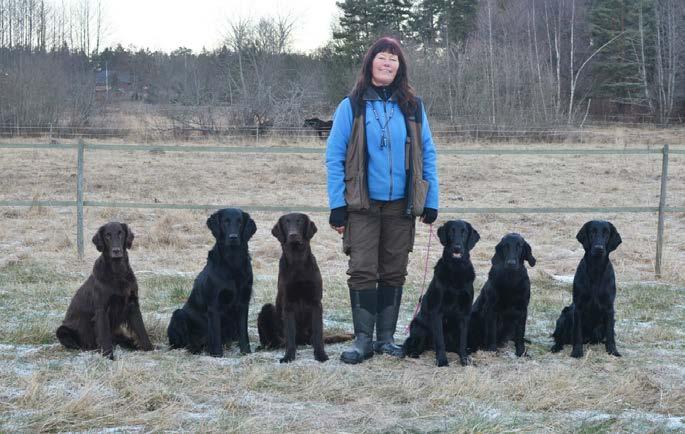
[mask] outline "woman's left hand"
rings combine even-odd
[[[434,222],[437,218],[438,214],[438,210],[433,208],[424,208],[423,214],[421,215],[420,219],[423,223],[428,224],[430,224]]]

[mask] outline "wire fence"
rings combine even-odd
[[[210,210],[230,206],[223,204],[190,204],[88,201],[84,195],[84,150],[92,150],[125,151],[130,152],[176,152],[193,153],[202,152],[235,153],[309,154],[314,153],[323,154],[325,149],[321,147],[255,146],[251,147],[239,146],[200,146],[109,144],[89,144],[81,141],[77,144],[50,144],[0,143],[0,148],[11,149],[60,149],[77,151],[77,174],[76,197],[74,201],[54,200],[0,200],[0,206],[11,207],[30,207],[34,206],[55,207],[75,207],[77,212],[77,246],[79,258],[83,258],[84,251],[83,224],[83,207],[94,207],[193,210]],[[552,156],[571,155],[662,155],[660,195],[658,204],[649,206],[599,207],[442,207],[440,213],[475,214],[552,214],[603,213],[658,213],[655,271],[657,277],[661,277],[661,267],[663,252],[664,217],[666,213],[685,212],[685,207],[666,207],[669,154],[685,154],[685,149],[670,149],[668,144],[658,148],[652,147],[609,149],[587,149],[565,148],[530,149],[521,148],[485,149],[440,149],[440,154],[469,155],[548,155]],[[277,206],[265,205],[246,205],[232,204],[232,206],[255,212],[328,212],[329,208],[293,204]]]
[[[147,143],[167,140],[220,142],[238,139],[258,141],[282,138],[282,137],[326,140],[329,131],[301,126],[223,126],[177,125],[171,124],[163,126],[150,125],[136,128],[89,127],[59,126],[50,124],[36,125],[0,125],[0,138],[31,137],[35,138],[44,137],[54,144],[65,140],[90,139],[133,139]],[[518,141],[548,143],[587,143],[595,141],[615,141],[615,132],[592,127],[582,128],[565,125],[517,126],[474,123],[450,123],[435,125],[431,132],[436,141],[444,140],[495,141]],[[642,127],[638,130],[622,132],[623,138],[634,142],[654,137],[654,130]],[[660,127],[659,131],[682,133],[685,129],[680,126],[666,129]]]

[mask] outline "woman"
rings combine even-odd
[[[403,348],[394,344],[394,336],[407,269],[408,253],[412,250],[415,231],[415,217],[419,216],[426,225],[435,222],[438,210],[438,184],[435,149],[425,112],[408,81],[406,60],[399,44],[394,38],[384,37],[375,42],[366,53],[358,79],[350,95],[339,104],[327,144],[326,158],[331,227],[343,235],[343,249],[349,257],[348,280],[355,337],[353,347],[340,355],[344,363],[359,363],[372,356],[374,351],[404,357]],[[375,324],[377,342],[371,343]]]

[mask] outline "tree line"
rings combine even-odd
[[[685,9],[682,0],[343,0],[336,2],[341,14],[329,41],[313,53],[298,53],[291,48],[297,17],[287,16],[228,20],[221,47],[196,53],[182,46],[170,53],[143,49],[101,46],[108,16],[98,0],[0,0],[0,125],[93,125],[99,113],[115,108],[114,99],[99,99],[95,91],[97,71],[111,71],[107,85],[116,88],[116,72],[129,76],[125,95],[182,123],[211,127],[219,124],[300,126],[306,116],[330,117],[337,103],[350,91],[364,51],[375,38],[389,34],[401,40],[407,52],[412,82],[434,118],[453,124],[470,123],[519,126],[542,125],[579,125],[590,119],[647,120],[659,124],[679,122],[685,114]]]

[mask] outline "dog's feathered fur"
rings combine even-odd
[[[536,265],[536,260],[532,254],[532,249],[525,239],[519,234],[511,233],[503,237],[496,247],[496,251],[491,260],[492,265],[487,280],[473,306],[469,329],[469,348],[472,353],[480,349],[493,351],[502,346],[508,341],[514,339],[516,355],[521,357],[525,352],[525,331],[528,305],[530,298],[530,282],[524,262],[527,261],[531,267]]]
[[[428,288],[421,300],[420,311],[410,324],[410,335],[404,343],[405,354],[411,357],[417,357],[426,350],[431,348],[435,350],[437,366],[448,366],[446,351],[458,352],[462,366],[468,364],[468,356],[466,351],[469,317],[474,294],[473,285],[475,273],[470,257],[470,252],[480,238],[479,233],[467,222],[458,220],[447,222],[438,229],[438,236],[443,247],[443,252],[434,269],[434,275]]]
[[[620,235],[612,223],[605,221],[588,221],[579,231],[576,238],[583,246],[585,253],[578,266],[574,277],[573,288],[573,303],[563,309],[557,321],[553,336],[555,343],[550,351],[555,352],[561,351],[566,343],[574,345],[570,356],[578,358],[583,356],[583,344],[593,344],[604,342],[607,353],[620,357],[616,347],[614,325],[614,304],[616,293],[615,273],[608,255],[622,243]]]
[[[57,338],[64,346],[71,349],[92,350],[99,349],[103,355],[113,359],[113,345],[118,344],[130,349],[140,349],[148,351],[153,349],[144,325],[139,305],[137,281],[129,263],[127,250],[131,248],[135,235],[125,223],[111,222],[99,228],[91,241],[102,254],[95,261],[91,275],[77,291],[72,299],[63,323],[56,331]],[[127,335],[121,326],[126,326],[133,334],[133,338]]]
[[[171,348],[186,348],[193,353],[199,353],[206,349],[211,356],[223,357],[223,344],[229,344],[237,338],[241,353],[250,353],[250,348],[247,327],[249,302],[252,294],[253,276],[248,246],[248,241],[256,231],[256,224],[248,214],[239,209],[228,208],[217,211],[208,218],[207,225],[215,239],[215,244],[208,254],[207,263],[195,280],[190,296],[184,306],[173,313],[167,332]]]
[[[287,351],[280,361],[286,363],[296,359],[296,345],[313,344],[315,360],[323,362],[329,359],[324,349],[324,342],[333,343],[351,339],[350,335],[323,338],[322,279],[316,260],[311,250],[310,241],[317,231],[316,225],[305,214],[291,213],[280,217],[272,230],[272,234],[281,244],[282,254],[280,258],[276,304],[264,304],[258,316],[258,329],[261,347],[267,349],[273,349],[285,346]]]

